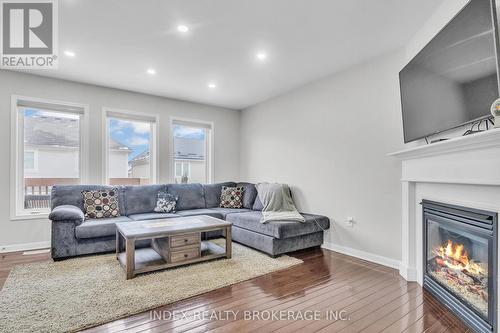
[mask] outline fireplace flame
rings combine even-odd
[[[468,271],[476,275],[484,273],[484,269],[479,265],[470,260],[468,253],[464,248],[464,244],[455,244],[450,240],[448,240],[446,246],[441,246],[437,254],[443,259],[442,262],[448,267],[453,269],[464,270]]]

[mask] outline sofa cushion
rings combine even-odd
[[[131,219],[135,221],[149,220],[160,219],[176,217],[179,217],[179,215],[171,213],[159,213],[153,212],[155,213],[146,213],[134,214],[127,216]]]
[[[208,209],[211,210],[221,214],[223,219],[226,219],[226,216],[229,214],[235,214],[248,212],[252,211],[250,209],[240,208],[223,208],[217,207],[216,208],[212,208]]]
[[[236,186],[240,187],[244,187],[243,198],[243,207],[249,209],[253,209],[253,207],[255,200],[257,196],[257,190],[254,184],[251,183],[241,182],[236,185]]]
[[[175,213],[181,216],[191,216],[206,215],[221,219],[223,218],[222,214],[219,212],[212,209],[193,209],[191,210],[178,211]]]
[[[309,214],[302,214],[307,222],[293,222],[283,221],[269,222],[264,224],[260,222],[263,213],[255,210],[250,212],[235,214],[228,214],[225,221],[232,222],[234,226],[277,238],[283,239],[316,232],[328,229],[329,227],[329,219],[324,216]]]
[[[167,191],[167,185],[142,185],[136,186],[130,185],[128,186],[124,186],[122,191],[122,195],[125,211],[121,213],[128,216],[133,214],[148,213],[153,212],[157,202],[158,192],[163,191]]]
[[[96,238],[116,235],[116,227],[115,223],[124,222],[129,222],[133,220],[125,216],[121,216],[119,217],[111,218],[89,219],[86,220],[75,229],[76,237],[81,239],[92,238]]]
[[[206,208],[205,203],[204,190],[202,185],[197,183],[192,184],[169,184],[167,188],[167,192],[177,197],[178,197],[176,208],[178,210],[186,210],[199,209]],[[156,201],[156,195],[155,198]]]
[[[222,186],[232,187],[236,186],[236,183],[230,182],[224,182],[226,183],[208,184],[204,184],[203,186],[206,205],[206,208],[210,208],[219,207],[220,203],[221,193]]]

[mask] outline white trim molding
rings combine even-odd
[[[387,257],[382,256],[356,249],[339,245],[329,242],[324,242],[322,248],[354,257],[368,261],[388,267],[395,269],[400,269],[401,261]]]
[[[388,155],[402,160],[402,174],[401,178],[403,182],[438,183],[473,185],[500,186],[500,160],[498,156],[500,151],[500,128],[467,136],[455,138],[445,141],[400,151]]]
[[[498,148],[500,147],[500,127],[486,131],[467,136],[463,136],[443,141],[430,144],[407,149],[400,151],[388,154],[399,159],[405,160],[440,155],[460,152],[473,151],[477,149]]]
[[[42,249],[46,249],[51,247],[50,241],[41,241],[43,242],[38,242],[19,244],[4,245],[0,245],[0,253],[5,253],[23,251],[37,250]]]

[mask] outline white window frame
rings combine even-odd
[[[79,173],[80,183],[86,183],[88,180],[89,160],[88,149],[88,116],[89,106],[85,104],[41,98],[16,95],[11,95],[11,158],[10,175],[11,179],[10,184],[10,220],[25,220],[47,218],[50,209],[24,209],[24,118],[18,105],[20,101],[26,101],[34,104],[45,105],[49,107],[39,109],[44,109],[51,110],[50,106],[56,109],[61,107],[71,109],[77,108],[84,110],[80,117],[79,126],[80,130],[79,167]],[[65,111],[69,113],[72,111]]]
[[[150,113],[134,111],[109,107],[103,107],[102,110],[103,134],[102,133],[103,141],[103,150],[102,148],[103,156],[103,168],[102,173],[103,177],[102,182],[104,184],[109,184],[109,179],[108,175],[109,171],[109,147],[109,118],[118,118],[127,121],[145,121],[151,123],[151,134],[149,147],[150,155],[150,184],[157,184],[158,182],[159,159],[158,150],[158,137],[159,115]],[[154,118],[154,122],[150,120]]]
[[[214,133],[215,129],[214,122],[202,120],[185,118],[175,117],[170,117],[170,131],[169,138],[171,142],[169,146],[169,156],[170,164],[169,178],[172,183],[176,182],[175,181],[175,166],[174,131],[174,125],[181,125],[195,127],[201,127],[207,129],[206,142],[206,151],[207,153],[205,157],[206,163],[206,172],[207,178],[206,183],[209,184],[213,183],[214,179]]]

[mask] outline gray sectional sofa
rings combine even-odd
[[[120,217],[99,219],[85,219],[82,194],[83,190],[105,189],[113,187],[100,185],[68,185],[54,186],[51,195],[52,210],[48,218],[52,221],[52,258],[59,259],[81,255],[115,251],[116,223],[121,222],[159,219],[183,216],[207,215],[233,222],[232,233],[232,240],[274,256],[293,251],[321,245],[323,241],[323,231],[329,228],[329,219],[324,216],[303,213],[306,223],[288,222],[273,222],[265,224],[260,223],[262,205],[258,197],[254,184],[229,182],[216,184],[178,184],[131,186],[114,186],[119,192]],[[219,208],[221,190],[222,186],[238,186],[245,186],[242,209]],[[159,191],[166,191],[178,197],[176,214],[154,212]],[[221,236],[216,231],[203,236],[211,238]],[[139,246],[147,246],[149,242],[143,241]]]

